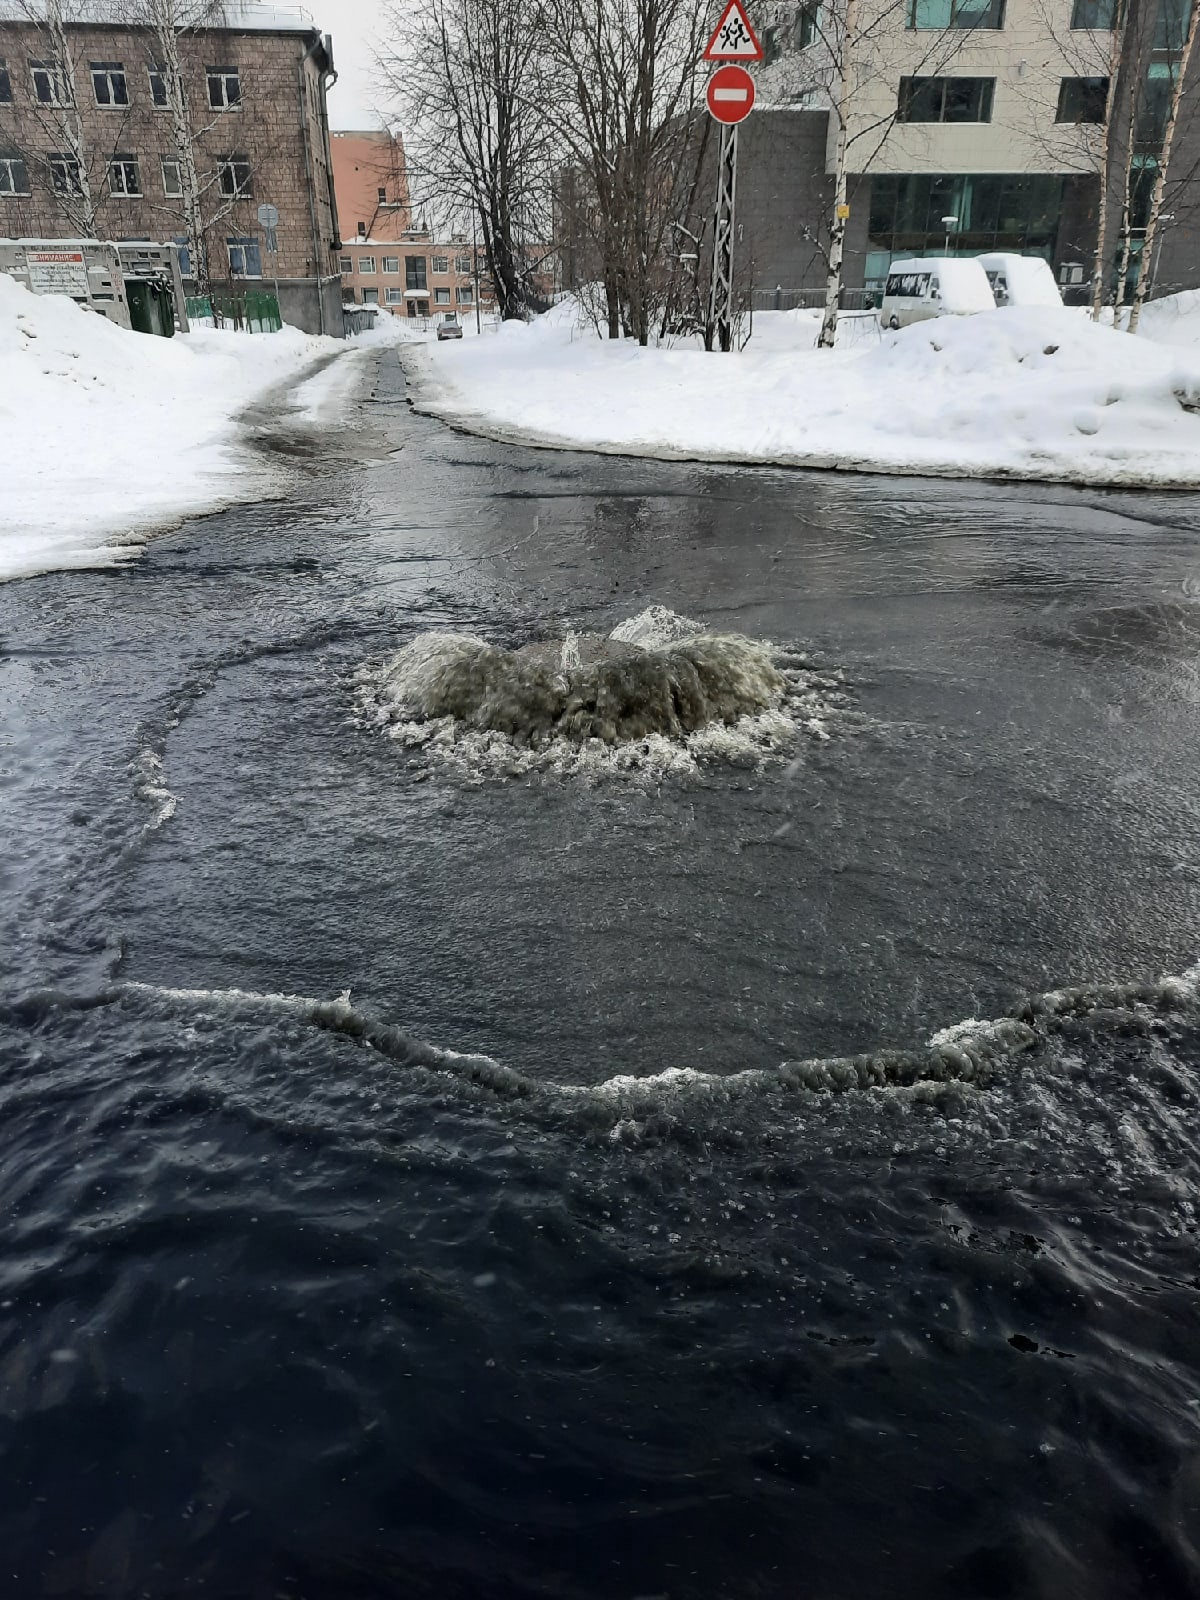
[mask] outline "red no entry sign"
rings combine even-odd
[[[734,64],[720,66],[709,80],[706,95],[709,112],[719,122],[730,125],[738,124],[748,116],[754,104],[755,94],[754,80],[744,68]]]

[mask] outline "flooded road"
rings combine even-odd
[[[521,450],[460,436],[408,412],[395,362],[381,356],[347,440],[315,452],[290,498],[190,523],[118,571],[56,575],[0,588],[0,1465],[0,1595],[646,1600],[1200,1596],[1199,1033],[1195,984],[1096,991],[1190,971],[1200,954],[1200,499],[728,469]],[[617,628],[653,605],[802,657],[827,699],[783,747],[622,771],[480,766],[398,738],[363,714],[362,676],[436,629],[474,635],[503,651]],[[1064,989],[1026,1012],[1018,1049],[982,1049],[986,1023]],[[899,1061],[867,1089],[836,1063]]]

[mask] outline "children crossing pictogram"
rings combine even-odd
[[[751,26],[740,0],[730,0],[701,58],[706,61],[756,62],[763,60],[764,52]]]

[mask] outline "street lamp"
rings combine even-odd
[[[941,219],[945,232],[944,253],[948,258],[949,252],[949,239],[951,229],[956,227],[958,222],[958,216],[953,214],[944,216]]]

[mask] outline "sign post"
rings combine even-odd
[[[724,352],[732,350],[734,311],[733,258],[737,165],[737,125],[751,113],[755,96],[754,82],[744,64],[763,60],[763,51],[740,0],[729,0],[701,58],[706,62],[721,63],[708,82],[706,97],[709,112],[721,127],[717,164],[717,184],[710,305],[710,320],[717,347]]]
[[[277,259],[278,247],[277,227],[279,220],[279,211],[273,204],[265,203],[258,208],[258,219],[265,232],[264,247],[272,257],[275,298],[282,328],[282,309],[279,296],[279,286],[277,273],[278,267]]]

